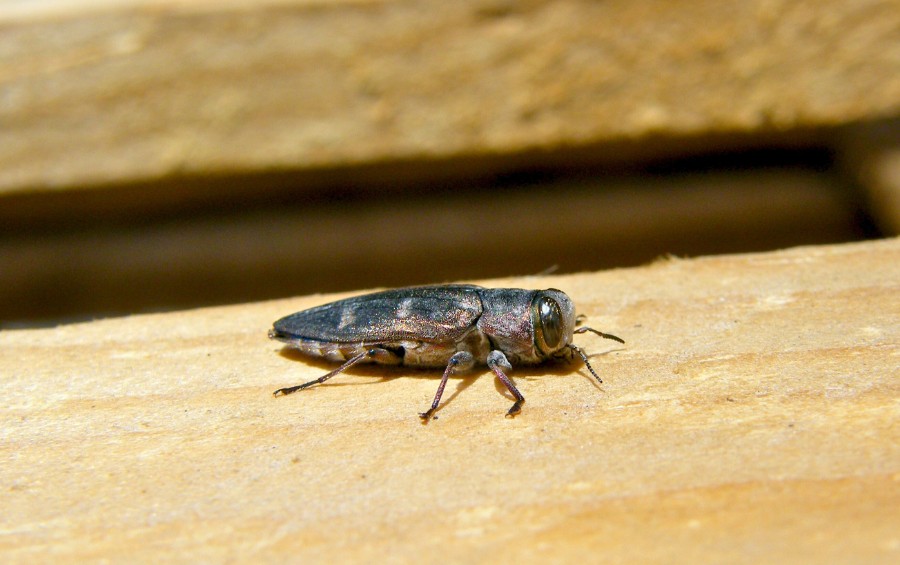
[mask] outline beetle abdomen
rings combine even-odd
[[[365,352],[368,348],[363,344],[344,344],[299,338],[293,338],[277,334],[275,331],[270,332],[270,337],[286,343],[307,355],[323,358],[329,361],[336,362],[343,362],[361,353]]]

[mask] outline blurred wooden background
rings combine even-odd
[[[900,10],[896,1],[704,1],[670,2],[346,1],[192,2],[185,0],[0,2],[0,328],[347,289],[538,273],[554,267],[564,273],[644,263],[665,254],[692,255],[857,240],[900,230],[900,165],[897,118],[900,113]]]

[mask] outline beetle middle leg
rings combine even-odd
[[[512,417],[519,413],[525,400],[524,396],[521,394],[503,370],[511,371],[512,367],[505,355],[500,350],[493,350],[488,356],[487,361],[487,365],[515,397],[516,401],[506,414],[507,417]]]
[[[387,362],[394,362],[398,357],[397,353],[379,347],[375,347],[358,354],[353,357],[336,369],[314,380],[295,386],[278,389],[272,394],[275,396],[281,396],[290,394],[295,392],[324,382],[367,358],[378,360],[381,359]]]
[[[419,414],[425,424],[432,417],[438,406],[449,377],[452,372],[459,372],[468,371],[474,366],[475,360],[472,354],[466,351],[459,351],[450,358],[441,380],[432,404],[429,410]]]

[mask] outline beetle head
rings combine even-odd
[[[534,338],[537,349],[545,358],[556,357],[570,357],[570,352],[568,346],[572,340],[575,327],[575,308],[570,298],[564,293],[556,289],[548,289],[536,293],[532,303],[532,322],[534,330]]]
[[[604,338],[624,343],[622,339],[613,335],[604,333],[589,327],[582,327],[575,329],[579,321],[575,315],[574,305],[566,294],[556,289],[547,289],[536,294],[532,304],[532,320],[534,329],[535,343],[538,351],[547,358],[552,358],[570,360],[576,356],[580,357],[588,369],[600,384],[602,380],[589,363],[587,354],[572,342],[575,333],[592,332]]]

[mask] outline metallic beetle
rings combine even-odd
[[[310,382],[277,390],[275,396],[285,395],[322,383],[360,362],[419,367],[445,367],[444,372],[431,407],[419,416],[426,422],[434,415],[450,374],[470,370],[477,363],[486,364],[517,399],[506,415],[513,416],[519,412],[525,399],[506,374],[516,364],[535,364],[556,359],[571,361],[576,354],[581,358],[593,376],[602,383],[583,350],[572,343],[573,335],[590,331],[602,337],[625,343],[620,338],[586,327],[577,327],[574,303],[560,290],[489,289],[473,285],[440,285],[395,289],[341,300],[292,314],[276,321],[268,336],[307,354],[343,364],[338,368]]]

